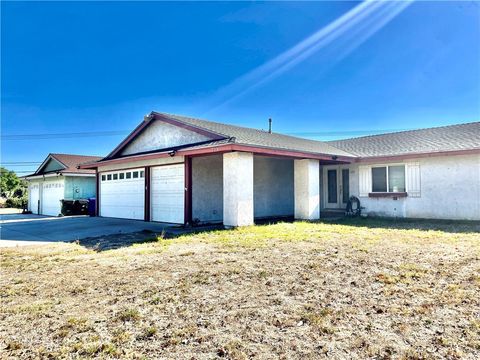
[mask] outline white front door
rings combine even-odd
[[[145,187],[144,168],[113,171],[109,172],[103,172],[99,174],[100,180],[100,199],[99,208],[100,216],[107,217],[144,220]]]
[[[348,166],[340,166],[337,165],[333,166],[324,166],[323,173],[323,184],[324,192],[323,192],[325,208],[345,208],[350,196],[350,180],[349,182],[350,174]]]
[[[61,212],[61,200],[64,199],[64,180],[57,181],[47,181],[43,182],[42,186],[40,206],[41,208],[41,214],[46,215],[54,216],[58,216]]]
[[[40,191],[40,184],[38,183],[31,183],[28,190],[29,192],[28,209],[34,214],[39,214],[39,203],[40,195],[39,197]]]
[[[184,168],[184,164],[175,164],[177,165],[160,166],[151,168],[151,220],[154,221],[172,223],[184,223],[184,201],[185,191]]]

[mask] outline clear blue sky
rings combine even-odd
[[[415,2],[401,11],[376,9],[357,22],[352,19],[307,52],[288,51],[358,6],[358,2],[253,3],[249,2],[222,3],[98,2],[2,2],[1,49],[2,163],[43,160],[49,152],[105,155],[151,110],[177,113],[259,128],[266,128],[268,116],[273,118],[275,131],[327,140],[351,135],[352,129],[361,134],[389,130],[416,128],[480,120],[480,2]],[[46,139],[12,140],[11,135],[63,133],[107,132],[121,132],[110,135]],[[34,170],[35,166],[8,166],[18,171]]]

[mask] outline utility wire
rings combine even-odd
[[[5,165],[9,165],[26,164],[32,164],[30,165],[40,164],[43,162],[41,161],[19,161],[17,162],[1,162],[1,164]]]
[[[68,138],[98,137],[105,136],[109,136],[124,135],[130,132],[126,130],[122,131],[101,131],[93,132],[59,133],[55,133],[33,134],[14,134],[2,135],[1,138],[3,140],[22,140],[45,139]]]
[[[91,137],[114,136],[125,135],[130,132],[126,130],[120,130],[118,131],[109,131],[87,132],[65,133],[55,133],[33,134],[15,134],[1,135],[1,139],[4,141],[25,140],[40,140],[66,138],[84,138]],[[381,129],[379,130],[363,130],[341,131],[306,132],[287,132],[286,134],[297,136],[310,136],[314,137],[331,136],[349,136],[368,135],[382,133],[401,131],[406,129]]]

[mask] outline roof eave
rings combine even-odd
[[[407,153],[390,155],[368,156],[360,156],[356,158],[355,162],[367,162],[390,161],[407,160],[409,159],[431,157],[448,156],[466,155],[473,154],[480,154],[480,148],[473,148],[471,149],[445,150],[438,151],[432,152],[425,152]]]

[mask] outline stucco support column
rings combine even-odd
[[[248,226],[254,224],[253,188],[253,154],[245,152],[232,152],[223,154],[223,222],[226,227]]]
[[[294,205],[294,213],[295,219],[312,220],[320,219],[320,181],[319,160],[304,159],[302,160],[294,160],[294,194],[295,198]]]

